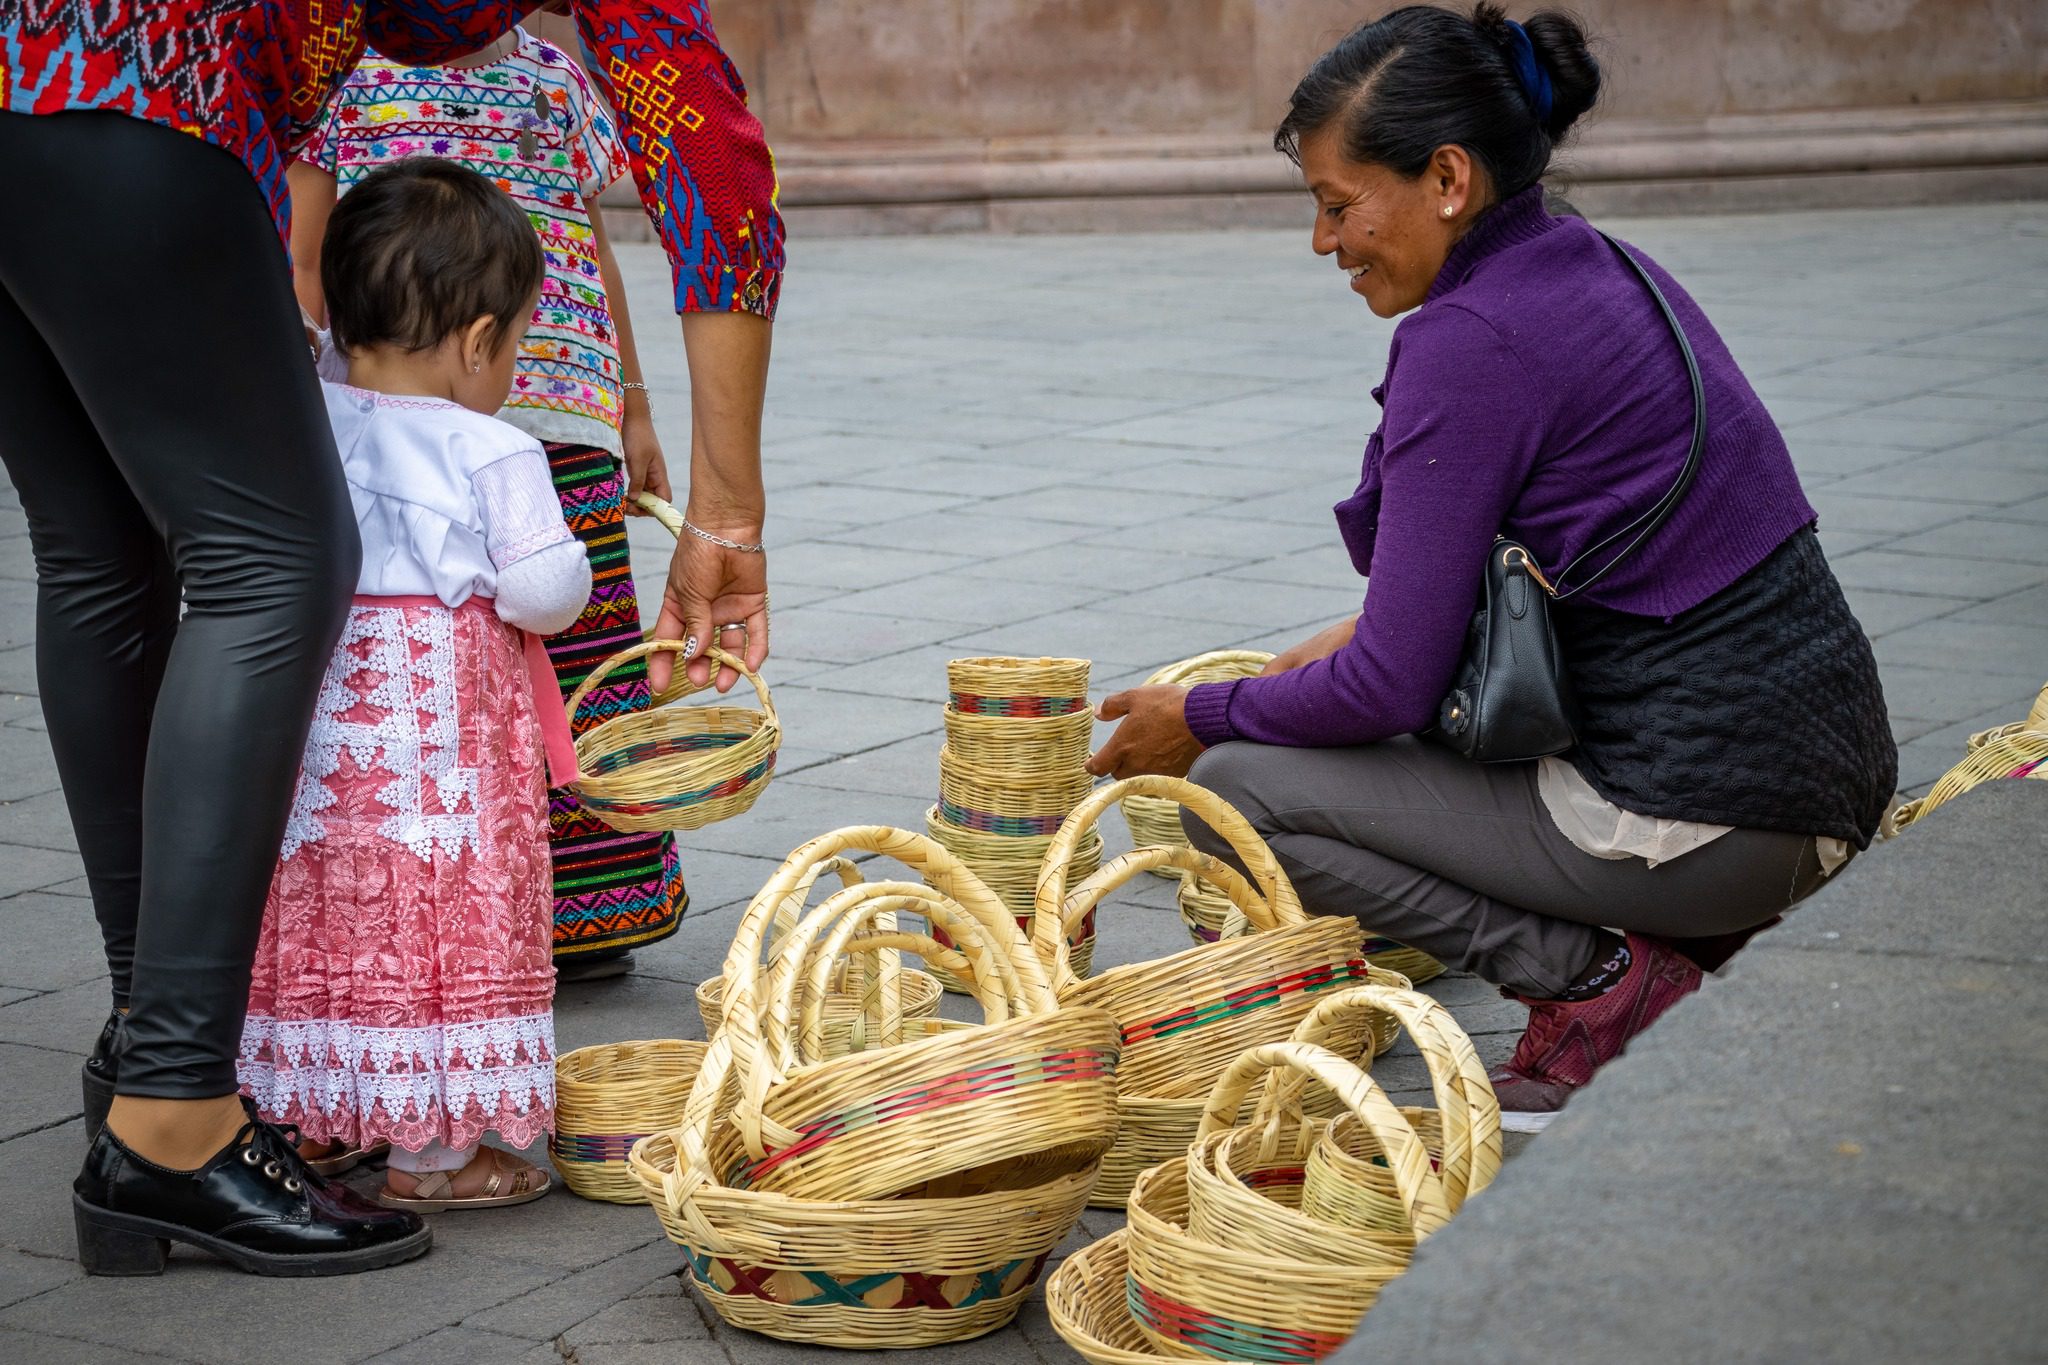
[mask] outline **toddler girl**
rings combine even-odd
[[[584,549],[563,520],[539,441],[494,417],[513,382],[520,339],[542,285],[541,247],[524,214],[491,182],[446,161],[421,158],[367,175],[331,216],[322,266],[327,312],[350,382],[323,386],[363,545],[356,599],[322,687],[293,808],[264,916],[240,1061],[240,1080],[265,1115],[343,1153],[321,1166],[341,1170],[349,1156],[390,1144],[390,1172],[379,1202],[423,1211],[527,1202],[549,1189],[546,1173],[480,1141],[490,1131],[523,1148],[552,1127],[553,997],[543,744],[558,781],[574,773],[566,725],[537,635],[570,624],[587,602],[592,577]]]
[[[544,442],[562,512],[588,550],[595,581],[583,612],[547,644],[564,698],[604,659],[639,640],[639,610],[628,556],[622,493],[671,493],[635,351],[623,288],[595,200],[626,164],[608,109],[570,53],[519,28],[472,57],[437,68],[412,67],[371,54],[344,82],[291,172],[297,289],[312,318],[322,317],[320,233],[336,201],[376,168],[419,156],[441,156],[485,175],[524,210],[543,251],[546,270],[542,293],[517,347],[512,388],[498,416]],[[555,903],[555,952],[565,978],[623,971],[625,950],[672,934],[687,902],[672,834],[618,832],[584,812],[569,791],[553,791],[550,814]],[[581,710],[578,729],[650,704],[644,661],[609,673]]]

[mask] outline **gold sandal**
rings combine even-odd
[[[377,1142],[366,1148],[352,1148],[344,1146],[328,1155],[320,1157],[311,1157],[301,1154],[309,1168],[316,1174],[327,1178],[347,1173],[363,1163],[385,1155],[389,1150],[389,1142]]]
[[[376,1195],[376,1202],[385,1207],[410,1210],[421,1213],[514,1206],[542,1198],[552,1190],[553,1176],[535,1166],[521,1162],[516,1170],[508,1170],[501,1161],[517,1159],[499,1149],[487,1146],[480,1151],[491,1163],[491,1172],[481,1193],[464,1197],[452,1194],[456,1172],[431,1172],[420,1177],[411,1196],[395,1195],[388,1184]],[[506,1175],[511,1175],[510,1190],[506,1190]]]

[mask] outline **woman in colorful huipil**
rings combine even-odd
[[[0,363],[12,380],[0,409],[0,452],[26,512],[38,576],[38,659],[47,723],[106,949],[115,1007],[84,1069],[89,1151],[73,1199],[161,1240],[178,1240],[305,1276],[367,1269],[362,1239],[394,1216],[312,1173],[284,1132],[243,1107],[235,1069],[260,919],[323,673],[345,622],[360,554],[351,506],[289,282],[287,165],[366,48],[425,65],[463,58],[510,32],[541,0],[25,0],[0,7],[0,180],[64,211],[0,214]],[[671,263],[691,377],[693,427],[686,534],[673,557],[657,630],[701,645],[733,622],[723,641],[758,668],[769,648],[758,431],[784,256],[772,158],[701,0],[569,0],[597,84],[617,113],[628,165]],[[101,1273],[150,1273],[163,1263],[146,1258]],[[693,643],[688,671],[701,683],[712,671]]]
[[[544,441],[564,516],[590,553],[594,576],[591,600],[575,624],[546,642],[565,697],[604,659],[639,640],[640,615],[628,554],[624,507],[641,492],[671,497],[620,277],[596,198],[625,168],[610,111],[571,54],[519,27],[475,55],[437,67],[416,67],[371,54],[348,77],[291,170],[294,277],[301,305],[324,324],[319,244],[335,199],[379,166],[422,155],[451,159],[490,178],[528,215],[542,243],[547,272],[543,293],[521,345],[514,385],[500,418]],[[583,810],[570,790],[558,787],[550,795],[550,829],[555,885],[555,954],[565,978],[622,972],[629,948],[673,934],[688,901],[672,834],[618,832]],[[614,671],[579,711],[578,731],[650,703],[644,662]]]

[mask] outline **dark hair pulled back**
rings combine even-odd
[[[524,334],[546,271],[542,251],[530,218],[495,183],[451,161],[424,156],[402,160],[372,171],[338,200],[322,240],[321,281],[335,340],[345,350],[389,344],[411,351],[428,350],[483,315],[494,317],[488,344],[500,346],[508,334]]]
[[[1525,88],[1516,63],[1517,38],[1500,5],[1479,2],[1468,15],[1429,5],[1406,6],[1358,27],[1320,58],[1296,86],[1274,146],[1298,163],[1301,140],[1338,120],[1346,156],[1412,178],[1422,174],[1435,150],[1448,144],[1462,147],[1484,168],[1498,200],[1512,196],[1543,178],[1555,147],[1598,98],[1602,78],[1579,20],[1559,10],[1540,11],[1522,24],[1551,97],[1547,117],[1538,119],[1539,93]]]

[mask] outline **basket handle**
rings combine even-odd
[[[611,671],[630,662],[661,652],[675,653],[681,660],[684,652],[684,642],[669,640],[646,640],[614,655],[600,663],[574,691],[565,705],[572,726],[587,696]],[[761,710],[771,725],[780,725],[772,699],[764,681],[740,659],[715,646],[706,646],[700,655],[735,671],[747,679],[759,698]],[[678,689],[673,686],[660,697],[663,702],[678,699],[711,688],[708,680],[704,685]]]
[[[654,494],[644,492],[635,498],[636,504],[678,539],[684,534],[684,516],[677,508],[667,501]]]
[[[832,971],[843,954],[874,952],[885,937],[898,937],[893,913],[904,909],[921,915],[956,941],[951,949],[924,935],[937,953],[946,955],[941,965],[965,976],[969,991],[983,1010],[987,1024],[1001,1024],[1020,1011],[1021,980],[999,941],[991,937],[978,920],[949,898],[927,886],[906,882],[873,882],[840,891],[808,916],[790,938],[791,948],[776,965],[768,987],[769,1010],[762,1016],[770,1031],[767,1040],[786,1071],[801,1058],[789,1044],[788,1024],[801,1019],[806,1046],[816,1048]],[[900,996],[893,1019],[880,1020],[889,1041],[901,1041]]]
[[[769,932],[768,955],[771,962],[781,952],[784,939],[800,922],[811,891],[819,877],[828,872],[837,876],[842,887],[855,885],[864,881],[857,864],[848,859],[835,857],[822,860],[808,869],[793,890],[775,909]],[[857,989],[860,980],[857,976],[850,985]]]
[[[1273,1071],[1297,1073],[1322,1083],[1337,1096],[1341,1104],[1379,1140],[1395,1185],[1419,1242],[1450,1219],[1440,1177],[1433,1171],[1425,1143],[1376,1082],[1359,1066],[1320,1046],[1296,1041],[1261,1044],[1240,1054],[1218,1079],[1208,1098],[1196,1142],[1230,1129],[1251,1087]],[[1282,1087],[1268,1082],[1268,1094]]]
[[[1040,918],[1061,924],[1060,911],[1067,901],[1069,868],[1083,838],[1099,821],[1104,812],[1132,794],[1167,799],[1197,814],[1228,842],[1247,869],[1269,908],[1275,924],[1297,924],[1305,919],[1298,897],[1271,851],[1241,814],[1217,795],[1184,779],[1161,776],[1141,776],[1098,786],[1068,815],[1048,848],[1037,879],[1033,935],[1042,957],[1051,949],[1037,926]]]
[[[1167,866],[1222,890],[1251,923],[1261,929],[1277,928],[1278,922],[1264,898],[1241,874],[1220,859],[1186,846],[1161,846],[1138,848],[1112,859],[1068,893],[1056,927],[1050,917],[1034,915],[1031,928],[1034,949],[1042,959],[1053,964],[1062,992],[1077,982],[1069,964],[1071,936],[1109,894],[1146,872]]]
[[[1471,1041],[1445,1006],[1420,992],[1379,985],[1349,987],[1320,1001],[1296,1027],[1291,1040],[1325,1047],[1333,1034],[1362,1015],[1389,1014],[1402,1024],[1425,1061],[1443,1127],[1444,1147],[1441,1174],[1448,1206],[1454,1213],[1469,1196],[1485,1188],[1498,1173],[1503,1160],[1499,1108],[1490,1081]],[[1270,1086],[1254,1122],[1273,1123],[1299,1099],[1300,1083]]]

